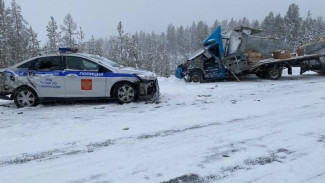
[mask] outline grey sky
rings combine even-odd
[[[171,23],[175,25],[182,25],[186,26],[191,25],[193,21],[198,21],[203,20],[211,26],[216,19],[221,20],[234,18],[235,19],[243,18],[245,16],[250,20],[262,20],[270,11],[284,15],[291,3],[299,4],[301,16],[305,18],[309,9],[314,17],[321,16],[325,17],[325,1],[323,0],[262,0],[172,0],[15,0],[21,6],[24,17],[39,35],[39,39],[44,43],[46,39],[46,25],[52,15],[59,24],[62,24],[64,16],[68,13],[72,13],[71,14],[77,24],[82,27],[87,39],[93,34],[95,38],[106,37],[117,34],[116,28],[119,21],[122,21],[126,32],[132,32],[143,30],[149,32],[154,31],[158,33],[166,31],[167,26]],[[7,8],[10,6],[11,0],[4,0]]]

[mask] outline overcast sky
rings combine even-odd
[[[170,24],[187,26],[192,24],[193,21],[198,21],[203,20],[211,26],[216,19],[221,20],[234,18],[235,19],[243,18],[245,16],[250,20],[262,20],[272,10],[275,14],[279,13],[283,16],[286,12],[290,4],[295,3],[299,5],[301,16],[305,18],[309,9],[314,17],[320,16],[325,17],[325,0],[230,0],[136,0],[15,0],[22,8],[23,16],[39,35],[39,39],[41,39],[44,44],[46,39],[46,26],[50,19],[50,15],[54,17],[58,24],[62,24],[64,17],[70,12],[78,26],[82,27],[87,39],[94,35],[95,38],[102,38],[117,34],[116,28],[119,21],[122,21],[125,31],[133,33],[142,30],[149,32],[154,31],[158,33],[166,31],[167,26]],[[4,0],[6,7],[10,6],[11,0]]]

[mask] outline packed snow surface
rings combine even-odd
[[[96,182],[119,183],[193,182],[271,182],[325,182],[325,77],[311,72],[304,75],[285,76],[276,81],[259,79],[253,76],[241,78],[241,82],[228,81],[204,83],[188,83],[175,78],[160,78],[161,97],[156,103],[150,104],[143,102],[120,105],[113,102],[104,102],[100,103],[88,102],[52,104],[44,104],[28,108],[16,108],[13,102],[0,100],[0,182],[7,183],[65,182],[70,183],[89,183]]]

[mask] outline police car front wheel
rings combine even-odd
[[[14,101],[17,107],[19,108],[23,107],[27,107],[36,106],[37,104],[38,99],[37,95],[32,89],[25,87],[18,89],[14,94]]]
[[[118,101],[118,102],[122,104],[125,103],[129,103],[135,100],[136,98],[136,92],[135,88],[131,85],[127,83],[122,83],[118,85],[115,90],[115,97]]]

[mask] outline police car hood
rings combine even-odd
[[[144,79],[149,79],[153,80],[156,79],[156,74],[155,74],[152,72],[145,70],[137,68],[129,67],[123,67],[118,70],[119,73],[134,74]]]
[[[5,68],[0,68],[0,73],[5,71],[7,69]]]

